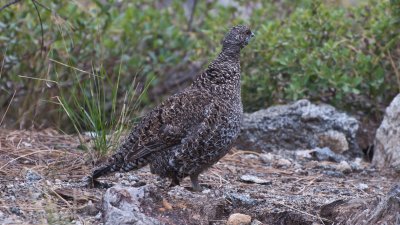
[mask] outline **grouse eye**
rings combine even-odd
[[[248,29],[246,32],[247,35],[250,35],[251,33],[250,29],[249,31]]]

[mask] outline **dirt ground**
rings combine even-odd
[[[200,177],[204,190],[198,194],[189,190],[190,182],[186,178],[180,187],[168,187],[169,182],[150,173],[148,167],[129,173],[119,173],[102,179],[103,182],[118,184],[124,187],[151,185],[157,190],[157,196],[148,201],[144,213],[168,224],[225,224],[231,213],[244,213],[265,224],[283,217],[301,217],[305,224],[330,224],[329,220],[322,218],[319,214],[321,206],[340,199],[363,198],[373,198],[385,195],[398,180],[395,175],[373,169],[368,162],[358,159],[346,164],[324,161],[316,161],[309,157],[308,151],[293,152],[283,151],[276,153],[260,153],[234,149],[229,154]],[[79,141],[76,136],[63,135],[53,130],[45,130],[40,132],[4,130],[0,129],[0,224],[102,224],[101,199],[107,189],[87,189],[81,180],[88,174],[92,166],[91,154],[78,149]],[[204,210],[208,207],[212,212]]]

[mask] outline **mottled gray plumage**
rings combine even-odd
[[[246,26],[239,25],[232,28],[222,40],[223,49],[216,59],[212,61],[206,70],[197,76],[192,85],[180,92],[172,96],[148,113],[131,132],[117,151],[109,160],[107,164],[94,170],[91,177],[94,180],[100,176],[116,171],[128,171],[140,168],[150,163],[151,172],[163,177],[171,178],[174,184],[179,184],[180,180],[189,175],[195,190],[199,190],[198,175],[203,171],[214,164],[226,154],[239,133],[243,110],[240,89],[240,65],[239,61],[240,51],[254,35]]]

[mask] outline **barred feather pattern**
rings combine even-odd
[[[241,100],[239,51],[248,43],[253,34],[248,27],[240,25],[232,28],[222,41],[222,51],[209,65],[207,69],[198,75],[191,86],[172,96],[149,112],[129,134],[114,155],[110,157],[107,163],[94,170],[92,174],[92,179],[117,171],[125,171],[136,170],[150,163],[151,172],[163,177],[168,177],[174,180],[180,180],[187,176],[196,176],[214,164],[228,152],[239,133],[243,112],[243,108]]]

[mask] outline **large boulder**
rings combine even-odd
[[[250,113],[244,115],[244,119],[241,134],[238,139],[237,144],[238,148],[260,151],[271,151],[284,149],[287,150],[310,149],[318,147],[327,147],[336,153],[350,153],[352,156],[361,154],[356,139],[356,134],[359,127],[359,122],[354,118],[344,113],[337,111],[334,107],[324,104],[316,105],[307,100],[300,100],[292,104],[276,106]]]
[[[380,168],[389,167],[394,169],[398,172],[400,172],[400,94],[398,94],[387,109],[383,120],[381,124],[376,133],[374,154],[372,162],[376,166]]]

